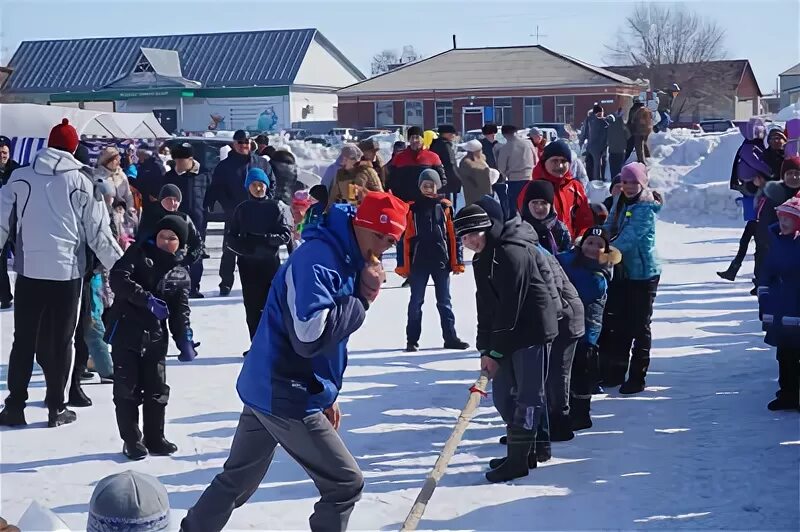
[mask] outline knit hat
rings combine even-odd
[[[476,204],[472,204],[465,207],[458,211],[453,220],[454,227],[456,234],[459,238],[471,233],[489,230],[492,226],[492,222],[489,216],[483,208]]]
[[[182,143],[171,148],[171,155],[172,159],[189,159],[193,157],[193,149],[191,144],[187,143]]]
[[[265,184],[267,188],[270,186],[270,181],[269,177],[263,169],[256,167],[249,169],[246,177],[244,186],[248,191],[250,186],[253,182],[259,181]]]
[[[513,125],[509,125],[507,124],[501,127],[501,133],[504,135],[509,135],[514,134],[518,131],[518,127]]]
[[[327,205],[329,197],[329,192],[326,186],[321,184],[319,184],[312,187],[309,191],[309,195],[319,203],[322,203]]]
[[[438,127],[438,131],[439,135],[446,134],[450,133],[455,134],[457,133],[456,128],[452,125],[447,124],[449,125],[442,125]]]
[[[556,156],[565,158],[568,162],[572,163],[572,151],[568,144],[563,140],[560,139],[548,144],[545,147],[543,152],[542,161],[545,162],[549,159]]]
[[[70,125],[68,118],[63,118],[62,122],[51,129],[48,140],[48,147],[58,149],[72,154],[77,150],[80,140],[76,129]]]
[[[531,200],[545,200],[548,204],[553,205],[555,192],[552,183],[546,180],[535,180],[530,182],[526,188],[523,205],[527,205]]]
[[[437,192],[442,186],[441,179],[439,173],[435,170],[429,168],[422,171],[418,179],[418,186],[421,186],[423,182],[427,181],[431,181],[435,184]]]
[[[485,124],[482,128],[481,130],[483,135],[495,134],[499,133],[498,132],[498,128],[496,124]]]
[[[106,146],[100,153],[97,160],[97,166],[103,166],[116,157],[120,156],[120,152],[116,147],[112,146]]]
[[[800,226],[800,198],[796,197],[793,197],[781,205],[776,208],[776,210],[779,216],[786,216],[794,218],[795,222]]]
[[[90,502],[87,532],[127,531],[132,532],[147,532],[165,530],[169,525],[169,501],[166,489],[156,478],[149,475],[128,470],[124,472],[108,476],[99,481],[93,492]]]
[[[186,245],[188,239],[189,227],[187,222],[179,216],[174,214],[169,214],[160,219],[153,232],[153,237],[157,236],[160,231],[167,229],[173,231],[177,236],[179,240],[179,246],[182,250]]]
[[[483,147],[480,141],[476,139],[473,139],[469,141],[460,145],[465,151],[470,153],[480,151],[482,151]]]
[[[540,128],[536,127],[534,127],[529,130],[528,136],[529,134],[529,137],[538,136],[544,136]]]
[[[95,181],[95,185],[98,192],[103,196],[116,196],[116,190],[113,184],[108,180],[103,179]]]
[[[406,218],[409,208],[407,204],[390,193],[382,192],[368,192],[364,197],[355,214],[353,225],[374,231],[394,238],[399,241],[406,227]]]
[[[639,162],[633,162],[624,166],[620,174],[620,178],[622,182],[634,180],[640,184],[643,187],[647,186],[649,182],[649,177],[646,165]]]
[[[233,137],[233,141],[236,141],[235,142],[248,140],[249,138],[246,131],[244,130],[236,130],[234,133]]]
[[[787,172],[791,170],[795,170],[800,171],[800,157],[795,156],[791,157],[785,159],[782,164],[781,171],[781,178]]]
[[[592,236],[601,238],[605,244],[605,251],[608,252],[609,248],[609,240],[608,235],[603,227],[599,226],[594,226],[587,229],[583,234],[581,238],[578,243],[580,246],[584,242],[586,238]]]
[[[160,201],[166,198],[175,198],[178,202],[182,202],[182,195],[181,191],[179,187],[173,184],[164,184],[160,190],[158,199]]]
[[[409,138],[412,136],[423,136],[423,129],[417,126],[411,126],[407,131],[406,137]]]

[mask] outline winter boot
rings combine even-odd
[[[134,440],[136,441],[125,442],[123,446],[123,453],[128,459],[136,461],[141,460],[145,458],[148,453],[147,449],[144,445],[140,440]]]
[[[7,406],[0,412],[0,426],[23,426],[27,425],[24,414],[24,410],[11,408]]]
[[[198,290],[192,290],[189,294],[189,299],[200,299],[204,298],[204,295]]]
[[[639,393],[645,390],[645,380],[646,375],[649,365],[649,350],[643,350],[634,348],[629,371],[628,380],[620,387],[619,392],[624,395],[630,395]]]
[[[590,399],[573,397],[570,398],[570,413],[569,417],[572,430],[577,431],[591,428],[593,424],[590,417]]]
[[[645,383],[644,379],[631,378],[621,385],[619,390],[620,394],[627,395],[631,395],[635,394],[640,393],[645,390]]]
[[[49,409],[48,422],[48,427],[52,428],[71,423],[77,420],[76,413],[64,407],[58,409],[53,408]]]
[[[419,346],[417,342],[408,342],[406,348],[405,347],[405,352],[418,352],[419,350]]]
[[[465,342],[460,339],[456,337],[456,338],[449,340],[445,341],[444,346],[445,349],[460,350],[465,350],[470,347],[469,343]]]
[[[741,262],[733,261],[730,265],[728,269],[722,272],[717,272],[717,275],[721,278],[725,280],[731,281],[735,281],[738,272],[741,267]]]
[[[569,441],[574,438],[574,432],[573,432],[569,417],[563,414],[552,414],[550,418],[550,442],[558,442]],[[547,461],[539,459],[540,462]],[[537,450],[539,445],[537,441]]]
[[[144,442],[147,449],[151,455],[160,455],[162,456],[174,454],[178,449],[176,445],[168,441],[164,436],[165,405],[149,402],[145,402],[143,409],[143,424]]]
[[[794,410],[800,408],[800,403],[796,397],[794,399],[788,398],[784,395],[780,395],[768,404],[767,408],[771,411]]]
[[[533,469],[537,468],[537,456],[535,451],[532,447],[532,449],[528,456],[528,468]],[[506,457],[501,458],[497,458],[489,460],[489,465],[490,469],[495,469],[501,466],[505,461]]]
[[[536,462],[543,463],[549,461],[552,457],[552,449],[550,441],[537,441],[535,445],[535,454]]]
[[[12,300],[4,300],[0,301],[0,310],[6,310],[12,308]]]
[[[528,463],[528,459],[531,449],[535,442],[535,431],[512,427],[507,428],[507,456],[505,461],[497,467],[486,473],[486,477],[489,482],[494,483],[505,482],[527,476],[529,471]]]
[[[75,407],[88,407],[93,405],[92,401],[85,393],[80,385],[79,381],[73,383],[70,388],[69,395],[69,399],[67,405]]]
[[[221,297],[225,297],[229,296],[231,291],[231,287],[220,285],[219,290],[219,296]]]

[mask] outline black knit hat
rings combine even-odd
[[[453,221],[455,231],[458,237],[460,237],[474,232],[487,231],[492,227],[492,222],[489,216],[484,209],[477,205],[473,204],[462,208],[456,215]]]
[[[513,125],[503,125],[501,128],[501,133],[504,135],[514,134],[518,131],[518,127]]]
[[[176,145],[172,147],[171,152],[172,159],[189,159],[193,157],[193,150],[191,144],[187,143],[181,143],[183,144]]]
[[[594,226],[587,229],[583,234],[578,245],[582,245],[586,238],[593,236],[603,239],[605,246],[605,251],[608,252],[609,250],[609,240],[608,235],[604,228],[600,226]]]
[[[496,124],[485,124],[482,128],[482,133],[485,135],[493,134],[497,134],[498,132],[498,128]]]
[[[267,135],[263,134],[259,134],[255,139],[256,144],[262,145],[269,145],[269,138]]]
[[[557,156],[565,158],[568,162],[572,163],[572,151],[568,144],[563,140],[559,139],[546,145],[543,154],[542,161],[544,162],[553,157]]]
[[[179,216],[172,214],[170,214],[163,217],[157,224],[152,236],[156,237],[161,230],[167,229],[173,231],[177,236],[179,240],[179,246],[181,249],[185,248],[188,237],[189,230],[188,223]]]
[[[421,127],[416,126],[412,126],[407,130],[407,134],[406,137],[409,138],[412,136],[423,136],[423,131]]]
[[[604,108],[599,104],[595,104],[593,107],[592,111],[594,114],[604,112]]]
[[[553,205],[554,201],[554,194],[555,194],[553,185],[549,181],[543,180],[536,180],[530,182],[527,187],[524,198],[524,205],[526,205],[533,200],[545,200],[548,204]]]
[[[182,194],[180,188],[173,184],[165,184],[161,189],[159,193],[159,201],[160,201],[166,198],[175,198],[178,202],[182,202]]]
[[[440,135],[445,134],[451,133],[453,134],[457,133],[456,128],[452,125],[447,124],[449,125],[442,125],[438,127],[438,132]]]

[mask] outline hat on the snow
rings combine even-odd
[[[633,180],[639,183],[643,187],[647,186],[649,182],[649,177],[647,168],[643,163],[637,162],[633,162],[624,166],[620,174],[621,182],[629,181]]]
[[[48,140],[48,147],[58,149],[72,154],[77,150],[80,140],[76,129],[70,125],[68,118],[63,118],[62,122],[52,128]]]
[[[250,185],[254,182],[259,181],[263,183],[268,187],[270,186],[270,181],[269,177],[263,169],[256,167],[249,169],[245,181],[245,189],[249,189]]]
[[[476,139],[472,139],[467,142],[460,145],[465,151],[470,153],[475,152],[482,151],[483,147],[480,141]]]
[[[542,161],[544,162],[553,157],[562,157],[571,163],[572,161],[572,151],[568,144],[563,140],[559,139],[546,145],[543,152]]]
[[[399,241],[406,228],[406,217],[410,208],[407,204],[390,193],[384,192],[368,192],[364,197],[355,214],[353,225],[377,232],[394,238]]]
[[[800,198],[796,197],[792,197],[784,203],[776,208],[776,210],[779,216],[786,216],[794,218],[795,222],[800,226]]]
[[[456,128],[452,125],[446,124],[448,125],[442,125],[438,127],[438,133],[439,135],[446,134],[450,133],[455,134],[457,133]]]
[[[409,138],[412,136],[423,136],[423,129],[417,126],[411,126],[407,131],[406,137]]]
[[[183,143],[172,147],[171,151],[171,155],[172,159],[189,159],[193,157],[193,150],[191,144],[187,143]]]
[[[458,211],[453,220],[454,228],[457,236],[462,237],[467,234],[489,230],[492,226],[492,222],[489,216],[483,208],[476,204],[472,204],[465,207]]]
[[[555,192],[552,183],[546,180],[534,180],[529,183],[525,190],[524,205],[527,205],[530,201],[537,200],[545,200],[548,204],[553,205]]]
[[[160,231],[165,229],[173,231],[177,236],[179,240],[179,248],[184,249],[188,240],[189,230],[188,223],[180,216],[173,214],[168,214],[159,220],[153,233],[154,238]]]
[[[181,191],[179,187],[173,184],[164,184],[160,190],[158,199],[160,201],[166,198],[175,198],[178,202],[182,202],[182,195]]]
[[[418,186],[421,186],[424,181],[430,181],[434,183],[437,191],[442,187],[441,179],[439,173],[435,170],[429,168],[422,171],[418,179]]]
[[[90,499],[87,532],[147,532],[165,530],[169,525],[169,515],[170,511],[168,495],[163,485],[153,476],[129,470],[124,472],[108,476],[99,481]]]
[[[785,159],[782,164],[781,169],[781,178],[787,172],[791,170],[795,170],[800,171],[800,157],[795,156],[791,157]]]

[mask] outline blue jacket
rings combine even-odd
[[[656,254],[655,233],[657,216],[663,205],[663,201],[660,195],[648,189],[644,190],[633,204],[621,199],[622,195],[615,197],[613,206],[604,228],[613,236],[612,243],[622,254],[622,264],[626,278],[633,280],[648,280],[661,274],[661,266]]]
[[[365,307],[355,294],[358,275],[364,265],[352,227],[355,209],[347,205],[334,205],[319,225],[306,228],[303,234],[305,241],[279,269],[273,280],[263,315],[238,379],[237,390],[243,403],[260,412],[297,420],[330,407],[338,396],[347,362],[347,343],[349,336],[361,326],[365,318]]]
[[[759,297],[760,309],[766,332],[765,342],[770,345],[796,349],[800,349],[800,237],[780,235],[778,224],[769,227],[770,244],[767,257],[763,266],[759,282],[762,286],[768,287],[768,292],[764,294],[763,289],[759,288]]]
[[[556,256],[569,279],[575,287],[584,306],[585,326],[584,341],[593,346],[598,345],[599,337],[602,330],[604,311],[607,300],[608,284],[612,276],[612,269],[582,255],[580,248],[575,248],[567,252]]]

